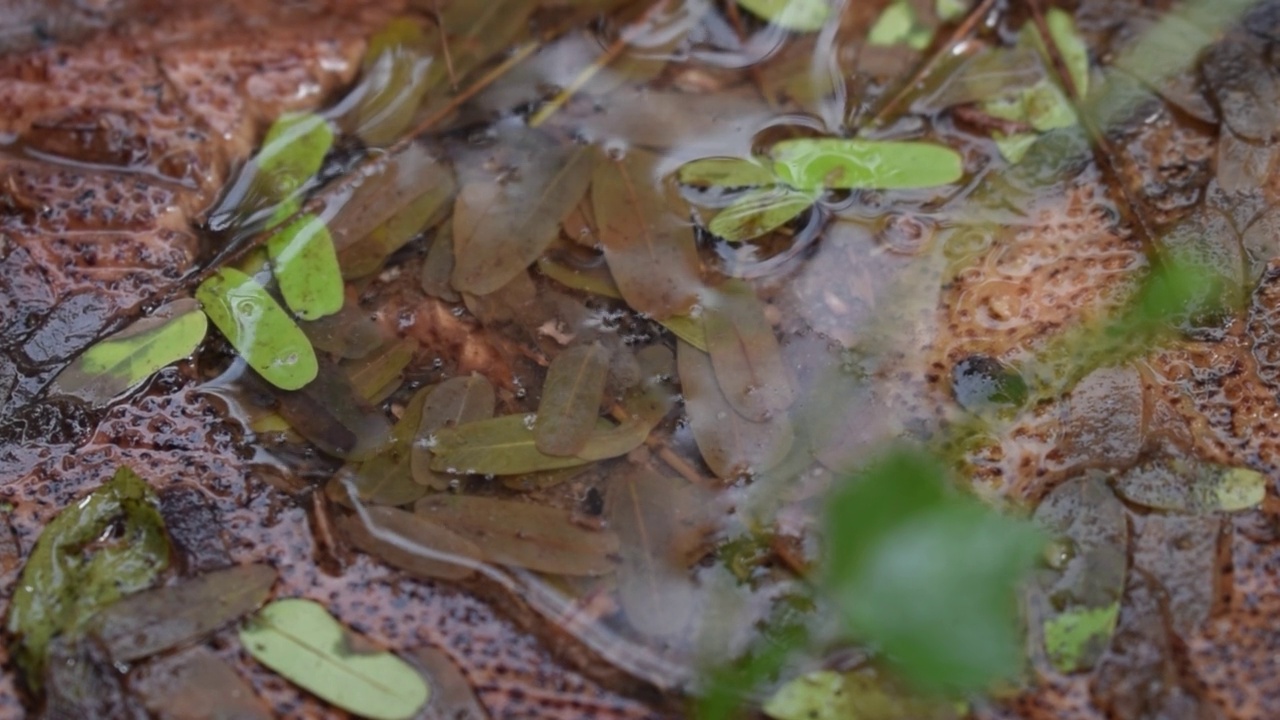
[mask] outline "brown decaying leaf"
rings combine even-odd
[[[328,212],[334,215],[327,220],[331,237],[337,250],[344,277],[360,277],[376,271],[388,256],[442,215],[457,189],[453,174],[447,165],[439,162],[422,144],[412,144],[401,152],[387,159],[349,194],[334,199]]]
[[[417,436],[424,406],[433,388],[426,387],[419,390],[408,403],[401,418],[391,430],[391,442],[374,456],[354,467],[349,465],[333,478],[331,495],[340,502],[347,500],[345,489],[348,482],[362,501],[378,505],[407,505],[421,497],[427,490],[414,481],[410,469],[412,446]]]
[[[473,496],[434,494],[423,498],[415,504],[415,512],[421,516],[438,523],[475,543],[490,561],[546,573],[575,576],[599,576],[615,571],[620,538],[612,532],[589,530],[574,523],[566,511],[522,501]]]
[[[454,662],[442,651],[433,647],[421,647],[411,652],[411,657],[421,668],[428,679],[432,692],[427,708],[431,717],[447,718],[451,720],[490,720],[489,713],[479,701],[469,681]]]
[[[463,298],[453,287],[450,280],[455,265],[451,223],[443,223],[438,227],[421,269],[420,281],[423,291],[428,295],[452,303],[458,302]]]
[[[92,622],[94,632],[102,641],[115,662],[129,662],[188,643],[257,608],[266,600],[277,577],[276,571],[268,565],[241,565],[204,574],[177,584],[136,593],[101,611]]]
[[[677,364],[688,416],[695,441],[706,463],[718,477],[729,479],[745,473],[757,473],[770,469],[785,457],[794,442],[794,431],[786,413],[775,413],[766,422],[754,422],[738,414],[721,391],[710,357],[684,342],[678,341]]]
[[[520,125],[500,127],[495,146],[467,154],[457,162],[462,187],[455,203],[453,219],[454,268],[451,285],[458,291],[484,295],[500,288],[538,259],[558,234],[562,219],[581,201],[590,182],[597,155],[588,147],[557,142],[536,130]]]
[[[608,373],[610,356],[610,351],[598,342],[567,349],[555,358],[549,366],[534,427],[535,444],[539,450],[550,455],[569,456],[578,453],[586,444],[595,426]]]
[[[764,314],[763,307],[751,287],[742,281],[729,280],[715,290],[704,294],[704,321],[708,350],[718,383],[725,397],[737,412],[750,420],[761,422],[792,405],[794,396],[777,340]]]
[[[372,456],[390,440],[390,425],[383,413],[360,398],[341,369],[321,358],[317,378],[299,391],[271,390],[278,401],[277,411],[293,429],[313,443],[326,454],[348,460],[363,460]]]
[[[398,386],[402,373],[412,360],[418,349],[418,343],[412,339],[406,338],[385,343],[373,352],[360,359],[345,361],[342,365],[356,393],[371,404],[377,404],[389,394],[386,390],[390,385],[392,391]]]
[[[233,718],[237,720],[269,720],[272,716],[254,694],[252,687],[225,662],[206,649],[197,647],[183,653],[156,660],[144,666],[130,676],[130,689],[141,697],[143,704],[160,720],[209,720],[213,718]]]
[[[374,318],[374,314],[360,307],[355,293],[348,289],[343,307],[335,314],[314,321],[297,323],[316,348],[347,360],[364,358],[374,350],[383,346],[388,339]]]
[[[435,387],[421,408],[420,423],[411,451],[411,467],[413,478],[418,484],[438,490],[448,489],[450,479],[431,470],[430,438],[440,429],[454,427],[464,423],[491,418],[496,406],[496,395],[493,385],[483,376],[474,373],[468,376],[452,378]]]
[[[381,559],[391,565],[420,577],[453,580],[467,579],[475,572],[472,566],[451,562],[448,558],[459,558],[465,563],[478,563],[484,556],[474,543],[428,519],[397,508],[382,506],[370,506],[361,511],[344,517],[338,521],[338,526],[352,545]]]
[[[611,273],[623,297],[632,308],[660,320],[687,312],[697,300],[701,281],[692,223],[672,213],[669,199],[662,194],[655,167],[656,159],[652,154],[633,149],[622,159],[610,158],[599,163],[592,179],[592,201],[604,252]]]
[[[681,512],[697,501],[686,494],[687,485],[683,481],[667,477],[645,466],[634,466],[610,486],[606,508],[610,526],[618,535],[621,542],[621,562],[618,579],[618,598],[632,626],[645,635],[662,638],[672,638],[687,630],[697,610],[696,588],[677,548],[679,538],[691,531],[682,521]]]

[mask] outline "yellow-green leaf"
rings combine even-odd
[[[1054,666],[1065,674],[1091,666],[1094,658],[1105,650],[1116,627],[1120,609],[1119,601],[1105,606],[1094,608],[1080,608],[1053,616],[1045,621],[1043,629],[1046,652]]]
[[[442,427],[427,443],[433,457],[430,463],[430,470],[454,474],[474,474],[515,475],[584,465],[590,461],[575,457],[551,456],[537,449],[533,429],[535,415],[516,414],[466,423],[451,429]]]
[[[191,355],[203,339],[207,329],[207,322],[196,301],[185,298],[166,305],[125,329],[100,341],[89,348],[59,374],[50,387],[49,394],[76,397],[95,405],[102,406],[140,384],[166,365]]]
[[[1115,490],[1122,497],[1130,502],[1153,509],[1196,514],[1224,511],[1229,512],[1253,508],[1261,504],[1266,494],[1266,478],[1258,472],[1245,468],[1230,468],[1212,464],[1173,459],[1162,459],[1141,464],[1120,475],[1115,482]]]
[[[750,191],[715,215],[708,225],[708,230],[713,234],[729,242],[739,242],[761,236],[782,226],[809,208],[816,201],[813,194],[782,186],[776,186]]]
[[[266,243],[274,274],[284,300],[301,320],[315,320],[338,312],[342,307],[344,299],[344,286],[335,248],[324,221],[312,214],[305,214],[289,225],[277,230]]]
[[[677,177],[681,183],[694,186],[712,186],[728,188],[764,186],[776,183],[778,179],[769,168],[754,160],[729,157],[710,157],[694,160],[684,164],[677,170]]]
[[[738,0],[738,4],[753,14],[782,28],[799,32],[812,32],[821,29],[829,17],[831,8],[827,0]]]
[[[318,366],[312,346],[306,336],[270,294],[252,278],[232,268],[223,268],[199,286],[195,294],[209,318],[254,370],[269,382],[282,389],[293,390],[304,386],[316,377]]]
[[[415,716],[428,699],[429,691],[422,677],[413,667],[389,652],[367,649],[369,641],[355,638],[318,603],[302,599],[286,599],[273,602],[250,620],[239,634],[243,647],[258,661],[300,686],[341,709],[371,720],[406,720]]]
[[[865,670],[845,673],[822,670],[804,675],[785,684],[774,693],[764,705],[763,712],[775,720],[938,720],[958,718],[966,714],[964,702],[957,705],[913,697],[902,688],[895,687],[890,680]]]
[[[775,171],[782,181],[797,189],[813,191],[831,188],[840,189],[903,189],[932,187],[954,183],[963,176],[963,160],[957,152],[945,146],[926,142],[857,140],[837,138],[802,138],[779,142],[771,150]]]
[[[431,451],[429,446],[434,442],[434,434],[441,429],[456,427],[471,422],[491,418],[495,411],[496,395],[493,386],[484,376],[473,374],[468,376],[452,378],[435,387],[427,397],[421,409],[420,425],[411,452],[411,468],[414,479],[419,484],[440,490],[447,489],[448,479],[442,477],[431,470]]]

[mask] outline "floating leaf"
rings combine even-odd
[[[917,51],[924,50],[929,44],[932,38],[932,32],[926,27],[919,24],[914,10],[907,0],[897,0],[886,7],[868,33],[867,44],[874,46],[889,46],[901,44]]]
[[[620,478],[614,478],[609,491],[607,509],[610,527],[619,535],[621,561],[618,580],[618,599],[632,627],[646,635],[659,638],[669,638],[688,631],[697,613],[697,590],[679,552],[679,543],[693,531],[686,523],[691,508],[701,507],[701,499],[690,493],[688,484],[662,475],[644,466],[634,466]]]
[[[396,506],[409,504],[421,497],[427,490],[414,481],[411,470],[411,458],[412,448],[420,426],[424,406],[433,388],[427,387],[419,390],[409,401],[402,416],[392,429],[390,443],[380,449],[376,454],[353,469],[349,467],[333,479],[335,483],[349,484],[361,500],[372,504]],[[338,496],[345,499],[345,492]]]
[[[1261,504],[1265,498],[1267,484],[1264,475],[1246,468],[1231,468],[1212,464],[1175,459],[1162,459],[1139,465],[1122,474],[1115,482],[1116,493],[1130,502],[1153,509],[1191,513],[1228,512],[1250,509]]]
[[[830,14],[830,6],[827,0],[737,0],[739,5],[756,15],[782,28],[798,32],[813,32],[822,28]]]
[[[1015,587],[1041,553],[1043,537],[1031,523],[997,514],[971,498],[950,493],[942,464],[917,448],[892,450],[841,485],[826,502],[827,583],[844,612],[849,628],[859,639],[879,645],[884,657],[916,687],[929,691],[983,690],[998,679],[1013,677],[1023,663],[1023,642],[1019,633]]]
[[[692,230],[687,221],[671,211],[670,202],[656,189],[655,158],[650,154],[632,149],[624,159],[599,162],[592,180],[592,199],[606,261],[620,292],[632,308],[661,320],[687,312],[695,302],[700,285],[699,263]]]
[[[583,465],[590,461],[575,457],[552,456],[537,450],[533,429],[535,415],[516,414],[465,423],[453,429],[443,428],[436,432],[434,444],[429,447],[433,456],[429,468],[436,472],[460,474],[516,475]]]
[[[104,643],[115,663],[129,662],[174,648],[197,639],[256,609],[266,600],[277,577],[276,571],[268,565],[243,565],[203,574],[177,584],[136,593],[100,611],[91,622],[95,635]]]
[[[254,370],[270,383],[284,390],[295,390],[306,385],[317,376],[317,360],[309,340],[269,293],[253,279],[237,270],[225,266],[198,287],[196,296],[209,318]]]
[[[475,543],[491,562],[560,575],[593,576],[611,573],[616,567],[614,557],[619,550],[619,538],[612,532],[586,529],[574,523],[566,511],[522,501],[473,496],[437,494],[425,497],[415,505],[415,513],[440,524]]]
[[[274,390],[274,395],[278,402],[277,410],[293,428],[327,454],[347,460],[365,460],[372,456],[390,440],[390,426],[384,414],[360,397],[342,370],[328,361],[320,362],[315,380],[299,391]]]
[[[963,162],[960,155],[948,147],[922,142],[872,141],[831,138],[802,138],[779,142],[771,150],[775,171],[784,182],[800,190],[817,191],[825,189],[903,189],[932,187],[956,182],[963,174]]]
[[[783,460],[794,442],[794,431],[785,413],[774,413],[766,422],[753,422],[739,415],[728,402],[718,385],[711,358],[682,341],[678,345],[677,359],[680,379],[686,402],[686,408],[695,441],[705,461],[717,476],[728,479],[735,478],[743,474],[764,472]]]
[[[762,708],[765,714],[777,720],[948,720],[964,716],[967,712],[942,702],[916,698],[903,689],[897,687],[888,679],[866,670],[843,673],[827,670],[821,670],[804,675],[785,684],[772,695]]]
[[[1046,597],[1042,630],[1050,661],[1062,672],[1074,672],[1092,667],[1106,649],[1115,626],[1116,609],[1123,593],[1127,568],[1128,527],[1123,506],[1103,480],[1093,476],[1071,479],[1057,487],[1036,508],[1034,519],[1057,537],[1050,549],[1052,570],[1045,572],[1041,583]]]
[[[754,160],[726,157],[709,157],[695,160],[684,164],[677,170],[677,177],[681,183],[694,186],[712,186],[726,188],[754,187],[772,185],[778,181],[772,170]]]
[[[747,193],[716,214],[707,227],[711,233],[729,242],[740,242],[766,234],[784,225],[811,207],[816,199],[812,194],[780,186],[776,186]]]
[[[582,345],[567,349],[556,357],[549,366],[534,427],[534,436],[538,450],[551,455],[571,456],[583,449],[596,423],[608,373],[610,352],[598,342],[590,345]]]
[[[457,189],[456,182],[449,166],[438,161],[423,144],[413,143],[381,164],[376,171],[364,178],[329,221],[329,231],[336,247],[343,276],[349,278],[364,277],[377,271],[389,256],[443,215]]]
[[[238,219],[249,218],[259,212],[274,208],[273,216],[281,220],[291,214],[297,207],[295,195],[318,172],[333,141],[333,132],[326,119],[310,113],[286,113],[278,118],[268,130],[257,155],[246,164],[222,202],[210,215],[209,225],[216,230],[225,229]]]
[[[409,126],[429,86],[429,70],[434,63],[443,62],[435,57],[437,50],[435,42],[428,38],[419,24],[410,18],[395,18],[370,39],[362,64],[360,84],[357,89],[360,94],[359,100],[342,124],[370,146],[385,146],[395,141]]]
[[[743,417],[756,422],[762,422],[790,406],[795,398],[775,335],[764,315],[764,309],[751,286],[739,280],[730,280],[704,296],[704,323],[708,350],[718,384],[729,404]]]
[[[239,633],[242,644],[255,659],[300,686],[338,707],[361,717],[377,720],[406,720],[414,716],[428,699],[428,688],[418,672],[390,652],[361,649],[370,643],[354,636],[317,603],[300,598],[274,601],[251,619]]]
[[[96,612],[132,592],[149,587],[168,564],[169,546],[153,492],[148,485],[128,468],[120,468],[112,479],[85,498],[67,507],[43,529],[16,585],[8,615],[7,629],[18,638],[9,648],[33,688],[39,688],[47,647],[52,637],[77,633]]]
[[[440,430],[455,427],[472,422],[492,418],[496,403],[495,389],[485,377],[474,373],[468,376],[452,378],[438,385],[428,396],[422,408],[420,424],[411,452],[411,467],[414,480],[422,485],[439,490],[447,489],[449,481],[431,470],[431,448],[435,441],[435,433]]]
[[[129,689],[139,695],[146,706],[158,720],[193,720],[190,711],[197,710],[209,714],[197,717],[220,718],[234,718],[238,720],[270,720],[272,716],[256,696],[252,687],[224,661],[208,650],[199,647],[183,653],[149,662],[129,675]]]
[[[393,507],[375,506],[345,517],[339,522],[339,526],[352,544],[394,566],[420,577],[453,580],[465,579],[474,574],[474,565],[484,559],[480,549],[472,542],[423,517]]]
[[[102,406],[140,384],[160,369],[173,362],[190,356],[204,339],[208,323],[195,300],[185,299],[165,305],[147,317],[92,345],[56,377],[49,389],[49,394],[76,397],[95,405]]]
[[[561,220],[579,203],[587,191],[596,157],[589,147],[553,142],[541,132],[522,126],[500,130],[495,148],[471,154],[459,167],[462,186],[455,205],[453,220],[454,268],[451,285],[459,291],[482,295],[496,291],[536,261],[559,234]],[[519,168],[514,174],[507,168]]]
[[[324,222],[314,215],[304,214],[291,224],[277,230],[266,242],[275,277],[285,301],[298,317],[304,320],[314,320],[337,313],[343,307],[344,287],[335,249]]]

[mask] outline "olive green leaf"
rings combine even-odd
[[[168,564],[169,544],[151,487],[129,469],[121,467],[112,479],[87,497],[68,506],[44,528],[18,580],[8,614],[7,629],[18,638],[9,648],[33,688],[39,688],[48,645],[55,635],[77,633],[96,612],[128,594],[149,587]]]
[[[285,302],[301,320],[315,320],[338,312],[344,303],[344,286],[336,252],[325,223],[314,215],[304,214],[291,224],[277,230],[266,242],[275,277]]]
[[[867,43],[874,46],[887,46],[901,44],[918,51],[926,48],[932,38],[932,31],[920,24],[913,8],[906,0],[896,0],[883,11],[868,33]]]
[[[778,689],[763,705],[764,713],[775,720],[921,720],[949,720],[966,715],[963,702],[959,707],[949,703],[913,697],[905,689],[897,687],[885,676],[866,671],[840,673],[829,670],[820,670],[795,678]]]
[[[738,0],[738,4],[755,15],[785,29],[800,32],[812,32],[821,29],[829,17],[831,8],[827,0]]]
[[[728,280],[714,291],[705,293],[704,323],[708,350],[718,384],[729,404],[746,419],[761,423],[792,405],[794,395],[778,342],[764,314],[764,309],[751,286],[741,280]]]
[[[148,590],[131,595],[99,612],[90,623],[94,633],[103,643],[115,662],[129,662],[173,648],[199,638],[256,609],[266,600],[277,577],[276,571],[269,565],[250,564],[209,572],[174,585]]]
[[[783,141],[773,146],[771,151],[775,171],[782,181],[799,190],[815,191],[829,188],[842,189],[897,189],[924,188],[955,183],[963,174],[963,160],[957,152],[945,146],[925,142],[856,140],[836,138],[802,138]]]
[[[410,338],[385,342],[369,354],[361,358],[344,361],[342,367],[357,395],[371,404],[376,404],[389,395],[399,386],[404,370],[408,367],[419,347],[418,343]]]
[[[149,316],[91,346],[57,376],[50,387],[49,394],[76,397],[95,405],[102,406],[140,384],[160,369],[173,362],[191,355],[203,339],[207,329],[207,321],[195,300],[182,299],[161,307]]]
[[[434,522],[408,511],[386,506],[371,506],[338,521],[339,527],[352,544],[394,566],[420,577],[453,580],[466,579],[474,573],[474,565],[484,559],[481,551],[470,541]],[[451,561],[456,558],[464,562]]]
[[[574,455],[584,447],[596,423],[608,373],[610,352],[599,342],[591,344],[575,346],[560,353],[549,365],[534,428],[534,437],[538,450],[551,455],[564,456]]]
[[[597,576],[615,571],[620,539],[613,532],[588,529],[574,523],[567,511],[524,501],[450,494],[433,494],[415,503],[415,513],[452,531],[474,543],[490,561],[548,573],[576,576]]]
[[[351,485],[361,500],[378,505],[406,505],[420,498],[427,490],[414,481],[410,466],[412,447],[420,426],[424,404],[434,388],[426,387],[417,391],[407,404],[403,414],[391,431],[391,442],[380,449],[375,455],[354,468],[346,468],[336,481],[345,482],[345,476],[351,476]]]
[[[220,269],[216,274],[203,282],[196,291],[196,296],[209,318],[254,370],[270,383],[282,389],[293,390],[304,386],[316,377],[318,367],[314,351],[307,337],[263,286],[242,272],[229,267]]]
[[[677,177],[681,183],[693,186],[711,186],[727,188],[752,187],[771,185],[777,183],[777,178],[769,168],[754,160],[728,157],[706,157],[683,164],[677,171]]]
[[[243,647],[259,662],[330,703],[353,714],[374,720],[406,720],[415,716],[428,699],[429,690],[421,675],[413,667],[389,652],[370,649],[368,641],[355,637],[318,603],[302,599],[286,599],[273,602],[248,621],[239,634]]]
[[[431,470],[431,444],[435,441],[434,434],[441,429],[455,427],[470,422],[492,418],[496,403],[496,395],[493,385],[484,377],[477,373],[464,377],[450,378],[433,389],[422,406],[419,429],[411,450],[411,470],[415,481],[421,485],[440,490],[448,488],[448,479],[437,474]]]
[[[437,43],[429,39],[418,22],[404,17],[393,19],[369,40],[362,64],[360,83],[356,90],[360,94],[359,101],[343,121],[344,126],[370,146],[385,146],[396,140],[408,128],[428,88],[428,70],[436,60]]]
[[[783,185],[750,191],[716,214],[707,227],[711,233],[729,242],[739,242],[764,235],[784,225],[813,205],[816,199],[815,193],[799,191]]]
[[[536,418],[533,414],[516,414],[465,423],[453,428],[440,428],[427,443],[433,457],[429,466],[432,471],[454,474],[474,474],[515,475],[584,465],[590,462],[581,458],[549,455],[538,450],[533,429]]]
[[[703,352],[708,350],[704,324],[701,316],[683,315],[674,315],[661,321],[660,324],[670,331],[679,339]]]
[[[941,21],[948,22],[959,20],[968,12],[970,4],[970,0],[936,0],[935,5],[935,13]]]
[[[1095,608],[1080,608],[1058,614],[1045,621],[1043,628],[1045,648],[1051,663],[1062,672],[1070,672],[1091,666],[1099,653],[1105,650],[1117,625],[1120,609],[1119,601]]]
[[[622,299],[622,296],[606,267],[590,269],[579,269],[557,261],[545,255],[537,261],[538,270],[544,275],[569,288],[615,299]]]

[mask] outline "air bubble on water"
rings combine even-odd
[[[723,411],[716,413],[716,418],[719,420],[723,420],[727,419],[727,413]]]
[[[524,426],[528,429],[532,430],[536,423],[537,417],[537,413],[530,413],[525,415],[522,422]]]
[[[447,486],[448,490],[455,492],[460,491],[462,486],[461,480],[458,478],[453,478],[448,481]]]
[[[436,447],[438,443],[438,437],[433,433],[418,441],[419,446],[428,449],[432,449]]]

